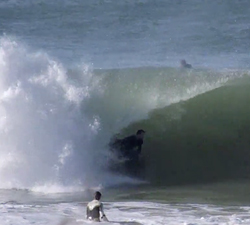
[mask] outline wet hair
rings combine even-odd
[[[145,131],[141,129],[137,131],[136,135],[139,135],[145,133]]]
[[[96,193],[95,191],[95,198],[96,200],[100,200],[102,195],[101,194],[98,190]]]

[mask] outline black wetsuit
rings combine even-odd
[[[124,157],[126,157],[130,159],[131,160],[138,160],[139,154],[141,153],[142,143],[143,145],[143,140],[136,137],[136,135],[132,135],[120,140],[116,140],[115,144],[114,142],[114,147],[115,149],[120,151],[120,154]],[[135,149],[136,148],[138,149]]]

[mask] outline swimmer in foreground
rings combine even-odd
[[[87,219],[93,221],[97,222],[101,222],[101,220],[105,221],[109,221],[108,220],[104,213],[103,209],[103,205],[100,201],[101,197],[101,194],[98,190],[95,194],[94,200],[88,203],[87,207],[86,212]]]
[[[187,64],[186,59],[185,61],[184,59],[180,61],[180,67],[183,68],[187,68],[191,69],[192,67],[192,65],[191,64]]]

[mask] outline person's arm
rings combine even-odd
[[[140,142],[139,140],[137,151],[138,155],[141,154],[142,147],[143,141],[142,139]]]
[[[108,220],[104,212],[103,208],[103,204],[101,203],[100,207],[101,219],[105,221],[109,221]]]
[[[142,144],[140,144],[139,146],[138,144],[137,153],[140,154],[141,154]]]
[[[122,140],[117,138],[115,138],[111,140],[109,144],[109,147],[115,149],[120,147],[121,145]]]
[[[89,209],[87,205],[86,210],[86,219],[88,219],[89,215]]]

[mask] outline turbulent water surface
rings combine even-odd
[[[31,1],[1,0],[0,5],[0,207],[0,220],[3,225],[18,224],[90,224],[85,219],[86,202],[91,200],[94,190],[102,190],[107,215],[112,224],[214,224],[250,224],[249,190],[250,108],[249,45],[250,1],[207,1],[192,0],[188,1],[152,0],[129,1],[95,0],[45,0]],[[141,159],[143,165],[137,174],[121,173],[110,170],[110,162],[120,163],[107,147],[112,136],[125,137],[139,129],[146,129],[146,134]],[[193,69],[183,69],[178,66],[181,58],[192,64]]]

